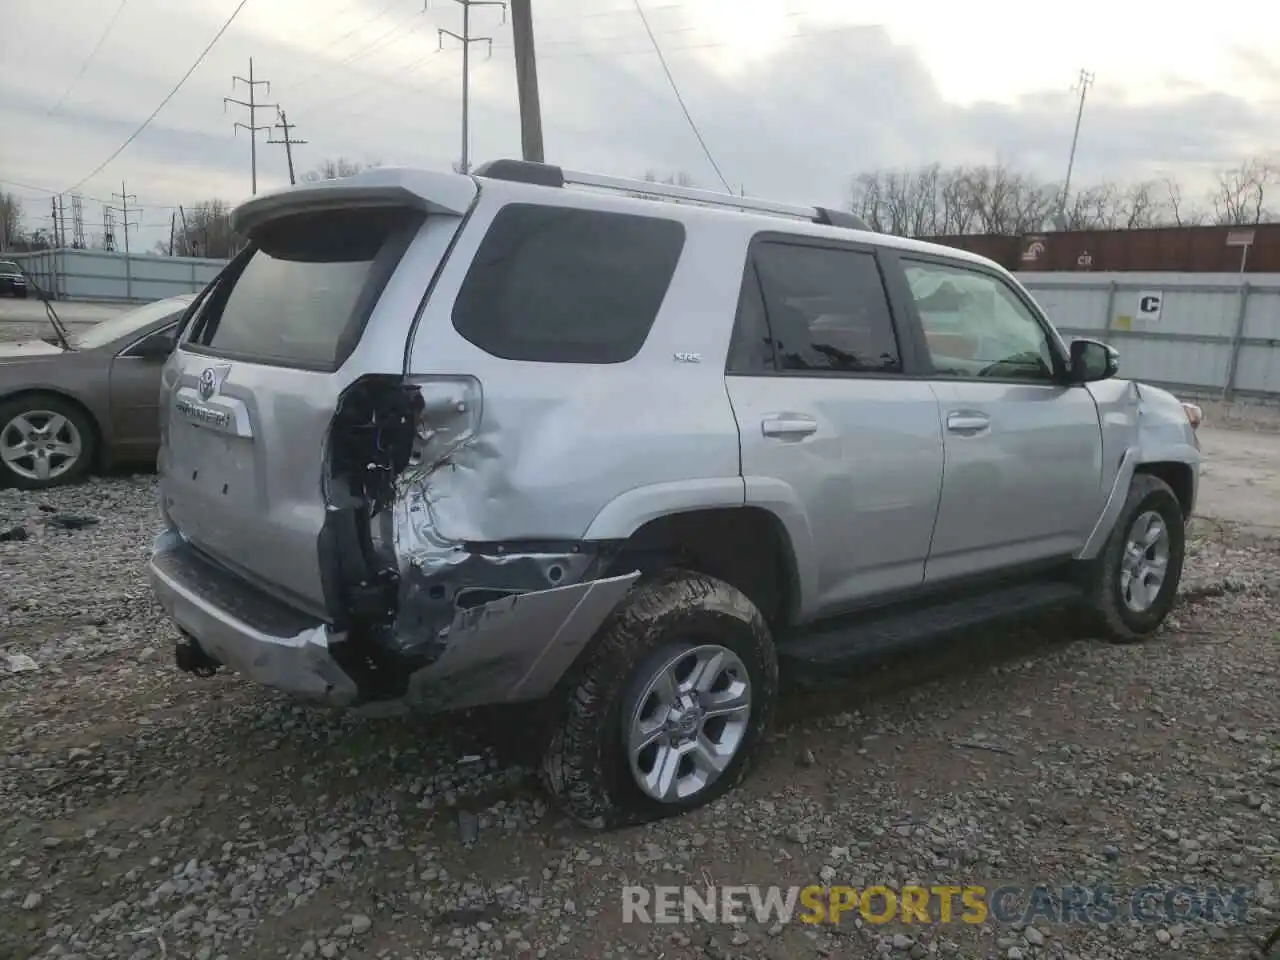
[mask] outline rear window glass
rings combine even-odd
[[[463,337],[492,355],[511,360],[581,363],[619,363],[633,358],[642,347],[665,296],[684,244],[684,228],[679,222],[660,218],[539,205],[509,204],[498,213],[471,264],[454,306],[453,323]]]
[[[294,215],[267,224],[252,238],[256,247],[220,306],[193,333],[191,343],[228,356],[272,364],[335,370],[356,345],[367,317],[418,225],[421,216],[404,210],[358,209]]]

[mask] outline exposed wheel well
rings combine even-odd
[[[1190,516],[1193,496],[1193,476],[1191,468],[1188,464],[1177,462],[1155,462],[1140,464],[1136,469],[1135,473],[1144,473],[1155,476],[1163,481],[1173,490],[1181,506],[1184,519]]]
[[[7,404],[19,400],[31,400],[42,397],[54,398],[77,409],[84,417],[93,433],[93,440],[95,444],[95,464],[100,465],[105,461],[106,455],[102,426],[89,408],[82,402],[69,394],[57,390],[36,388],[20,390],[0,397],[0,404]]]
[[[755,604],[772,628],[789,621],[797,594],[796,574],[790,542],[779,520],[768,511],[754,507],[732,507],[690,511],[660,517],[645,524],[629,537],[615,566],[637,568],[647,575],[676,564],[715,577],[739,589]]]

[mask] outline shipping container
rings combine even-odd
[[[1046,272],[1156,272],[1223,273],[1269,273],[1280,272],[1280,223],[1240,227],[1210,226],[1155,228],[1148,229],[1047,232],[1014,237],[994,235],[944,236],[923,239],[986,256],[1011,270]]]

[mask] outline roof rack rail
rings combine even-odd
[[[825,225],[870,232],[871,228],[863,220],[852,213],[819,206],[794,205],[695,188],[566,170],[556,165],[512,159],[498,159],[481,164],[474,171],[475,176],[552,187],[578,186],[618,191],[673,200],[678,200],[799,219]]]

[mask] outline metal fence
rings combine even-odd
[[[4,258],[14,260],[51,298],[125,302],[148,302],[184,293],[199,292],[225,265],[226,261],[217,259],[173,257],[88,250],[61,249],[22,253],[6,253]]]
[[[1280,274],[1248,274],[1109,273],[1105,274],[1019,273],[1017,278],[1027,287],[1064,336],[1086,336],[1109,342],[1120,352],[1122,376],[1174,388],[1186,394],[1231,399],[1237,397],[1280,398]]]

